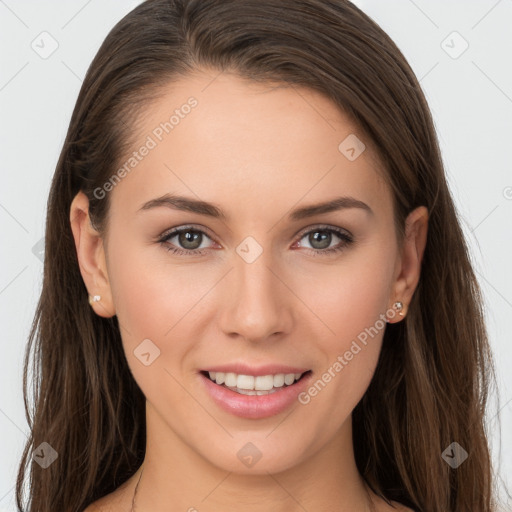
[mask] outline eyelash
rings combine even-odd
[[[314,229],[301,233],[299,240],[312,233],[319,232],[328,232],[333,233],[345,242],[341,243],[334,247],[326,249],[308,249],[315,256],[331,254],[340,252],[354,242],[353,238],[343,230],[326,226],[316,226]],[[194,228],[193,226],[185,226],[162,235],[158,242],[168,251],[174,254],[181,255],[201,256],[208,250],[205,249],[188,250],[169,246],[169,240],[184,232],[191,232],[200,233],[210,238],[207,233],[202,230]]]

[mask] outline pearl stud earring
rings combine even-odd
[[[101,296],[97,295],[91,296],[90,294],[89,297],[89,304],[92,305],[93,305],[94,302],[97,302],[101,300]]]

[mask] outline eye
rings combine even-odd
[[[209,238],[204,231],[190,227],[181,227],[183,228],[176,229],[164,235],[159,241],[159,242],[163,244],[167,250],[175,254],[182,255],[201,255],[205,253],[204,248],[201,248],[202,242],[204,237]],[[177,238],[177,244],[185,248],[181,249],[172,245],[174,244],[169,245],[169,243],[173,238]]]
[[[205,238],[211,239],[203,230],[195,228],[191,226],[186,226],[178,229],[174,229],[161,237],[158,242],[164,246],[166,250],[179,255],[200,256],[208,252],[203,244]],[[323,255],[338,252],[344,249],[354,241],[351,235],[343,229],[326,226],[316,226],[318,227],[302,233],[299,241],[307,237],[308,243],[313,246],[307,249],[315,255]],[[341,241],[332,248],[333,235]],[[296,248],[298,241],[292,247]],[[170,241],[176,238],[175,242]]]
[[[344,230],[327,226],[317,226],[317,227],[302,234],[301,240],[307,237],[307,241],[312,247],[311,249],[314,255],[322,255],[335,253],[341,251],[351,244],[354,241],[352,236]],[[342,241],[332,247],[333,236],[341,240]],[[293,247],[298,246],[295,243]]]

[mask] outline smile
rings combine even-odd
[[[214,382],[238,393],[248,395],[256,395],[261,396],[276,392],[281,388],[292,385],[302,377],[303,373],[290,373],[286,374],[282,373],[271,375],[257,376],[219,372],[208,372],[209,379]]]
[[[312,375],[311,369],[302,373],[282,373],[254,376],[229,372],[215,372],[201,371],[199,374],[209,396],[222,410],[243,418],[256,419],[270,417],[286,410],[296,401],[298,396],[305,388]]]

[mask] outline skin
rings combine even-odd
[[[311,368],[317,380],[351,345],[352,341],[400,299],[406,311],[418,282],[427,233],[428,210],[419,206],[407,217],[405,242],[399,247],[394,227],[391,191],[381,177],[371,144],[351,121],[325,97],[307,89],[256,84],[232,74],[202,70],[169,85],[160,98],[146,107],[138,124],[136,151],[161,121],[193,95],[199,103],[112,191],[108,233],[104,239],[90,226],[87,197],[80,192],[71,204],[70,219],[83,279],[90,294],[102,296],[92,307],[100,317],[118,316],[125,353],[134,378],[146,396],[148,436],[143,476],[137,494],[137,511],[259,511],[296,512],[305,510],[370,511],[365,485],[356,468],[352,443],[351,413],[364,394],[376,369],[384,328],[306,405],[296,403],[282,414],[259,420],[243,419],[219,409],[204,390],[197,371],[213,365],[240,360],[256,365],[268,362]],[[230,217],[227,221],[164,207],[139,212],[141,205],[166,193],[174,193],[215,203]],[[343,195],[355,197],[370,206],[374,215],[353,207],[292,222],[286,218],[291,209],[324,201]],[[191,224],[207,233],[196,243],[206,250],[202,256],[175,255],[165,249],[170,246],[186,249],[177,236],[162,245],[157,237],[170,229]],[[321,251],[326,246],[306,235],[320,225],[347,230],[355,240],[338,253],[313,255],[315,248]],[[129,511],[140,470],[116,491],[91,505],[86,511]],[[352,162],[337,149],[341,141],[354,132],[366,145],[366,150]],[[142,364],[133,351],[147,337],[160,348],[161,354],[149,367]],[[235,250],[247,236],[252,236],[262,248],[262,254],[249,265]],[[263,455],[250,469],[237,458],[237,451],[251,441]],[[394,508],[372,494],[374,511],[408,510],[393,502]],[[344,244],[334,233],[329,247]],[[389,322],[403,321],[403,317],[396,315]]]

